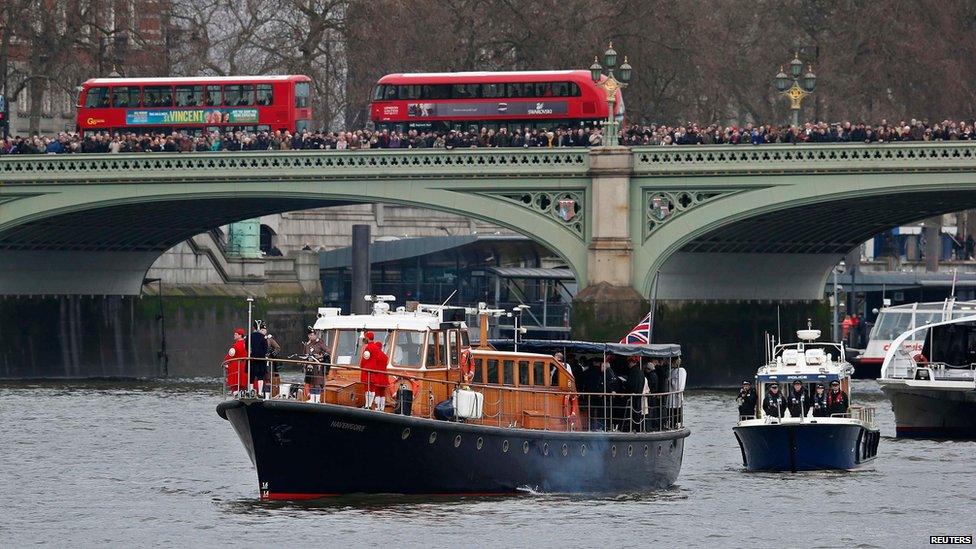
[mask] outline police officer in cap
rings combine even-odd
[[[801,380],[794,380],[787,400],[790,413],[792,417],[804,417],[809,410],[811,405],[806,391]]]
[[[787,402],[785,398],[779,391],[779,384],[774,382],[770,385],[762,405],[765,415],[778,418],[782,418],[787,409]]]
[[[817,383],[815,391],[811,397],[811,405],[814,417],[829,417],[827,398],[827,395],[823,383]]]
[[[744,380],[736,401],[738,408],[739,416],[755,416],[756,412],[756,406],[758,399],[757,395],[749,380]]]
[[[848,395],[840,388],[840,384],[838,380],[833,380],[830,384],[830,391],[827,397],[829,415],[838,414],[844,414],[848,413],[849,401]]]

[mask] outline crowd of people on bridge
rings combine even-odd
[[[338,150],[419,148],[447,149],[478,148],[592,147],[602,145],[604,138],[602,128],[526,128],[522,130],[494,129],[483,127],[478,130],[427,131],[412,129],[406,131],[361,129],[349,131],[233,131],[198,134],[183,131],[161,132],[87,132],[84,137],[72,132],[62,132],[57,135],[13,136],[0,140],[0,154],[126,153],[333,149]],[[672,125],[629,125],[619,132],[619,143],[630,146],[665,146],[726,144],[758,145],[770,143],[883,143],[909,141],[944,141],[976,139],[976,128],[971,120],[954,121],[949,120],[933,123],[914,119],[895,123],[883,120],[878,124],[809,122],[801,126],[696,124]]]

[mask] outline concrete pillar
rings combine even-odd
[[[940,215],[925,220],[923,223],[923,231],[925,239],[925,247],[924,251],[925,265],[926,272],[938,272],[940,262],[942,247],[941,237],[942,221],[942,216]]]
[[[228,228],[227,247],[227,256],[243,258],[261,258],[260,241],[260,219],[249,219],[229,224]]]
[[[584,287],[573,300],[571,329],[573,338],[603,341],[617,341],[647,314],[648,302],[633,288],[633,244],[630,237],[630,176],[633,164],[633,156],[629,148],[591,148],[590,155],[591,197],[591,242],[588,249],[587,280],[580,282]]]
[[[370,310],[369,302],[364,301],[364,296],[370,293],[370,255],[369,251],[370,241],[370,225],[358,224],[352,227],[351,265],[352,269],[351,284],[351,302],[350,311],[354,314],[368,314]]]

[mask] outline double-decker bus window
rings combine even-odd
[[[373,100],[376,101],[384,99],[384,85],[378,85],[374,87]]]
[[[515,83],[506,83],[507,92],[507,96],[511,98],[518,98],[531,96],[531,84]]]
[[[549,97],[553,96],[553,93],[551,83],[537,83],[534,85],[535,89],[535,97]]]
[[[482,84],[482,91],[483,97],[488,98],[504,98],[506,95],[505,84]]]
[[[252,84],[246,84],[241,86],[241,97],[236,105],[240,106],[253,106],[255,103],[255,86]]]
[[[149,107],[168,107],[172,106],[172,88],[168,86],[148,86],[144,88],[144,106]]]
[[[388,85],[384,87],[384,100],[397,100],[397,87],[392,85]]]
[[[552,95],[559,97],[564,97],[569,96],[569,82],[553,82],[552,85]]]
[[[421,99],[449,99],[451,96],[451,85],[423,85],[421,92]]]
[[[115,107],[125,108],[140,107],[140,88],[136,87],[112,87],[112,105]]]
[[[176,106],[184,106],[188,107],[193,106],[203,106],[203,86],[199,85],[193,86],[176,86]]]
[[[458,99],[464,99],[477,98],[481,97],[480,84],[457,84],[452,86],[452,97]]]
[[[242,99],[242,86],[238,84],[233,84],[223,86],[223,106],[237,106]]]
[[[296,108],[307,108],[309,105],[310,87],[310,83],[306,82],[299,82],[295,84],[295,104]]]
[[[205,106],[217,106],[222,104],[221,91],[221,85],[206,85],[206,91]]]
[[[398,98],[402,100],[405,99],[420,99],[421,95],[421,86],[417,85],[402,85],[397,87]]]
[[[85,106],[91,108],[108,107],[109,105],[108,87],[93,87],[88,89]]]
[[[569,82],[569,95],[575,97],[577,97],[581,95],[580,89],[579,88],[577,84],[573,82]]]
[[[273,87],[269,84],[257,84],[257,105],[269,106],[273,105]]]

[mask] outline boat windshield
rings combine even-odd
[[[421,355],[425,332],[419,331],[398,330],[392,344],[391,361],[391,365],[395,367],[420,369],[422,365],[422,359]]]
[[[337,343],[334,362],[337,364],[354,365],[358,366],[359,362],[359,358],[362,348],[362,335],[365,331],[352,329],[346,329],[344,330],[336,330]],[[390,352],[388,342],[392,342],[391,334],[392,330],[385,331],[373,330],[374,340],[380,343],[387,354]]]
[[[912,315],[912,311],[885,311],[880,314],[879,318],[872,331],[871,335],[871,339],[890,341],[911,328]]]

